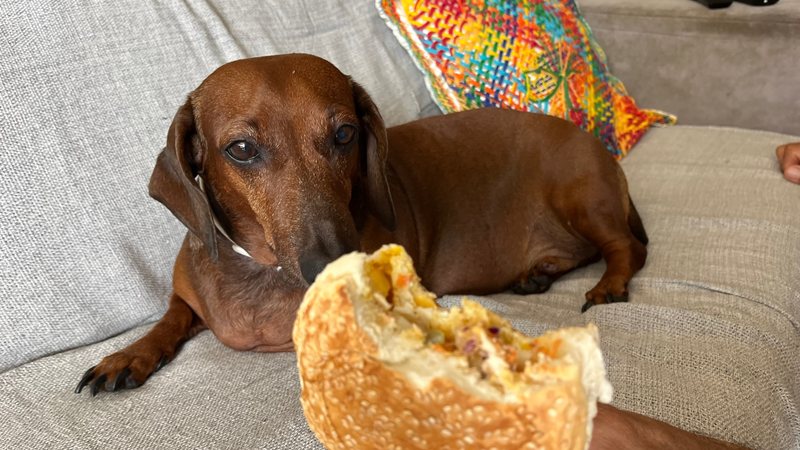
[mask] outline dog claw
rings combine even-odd
[[[607,294],[606,298],[606,302],[608,303],[612,303],[627,302],[628,300],[628,295],[624,294],[620,296],[616,296],[611,294]]]
[[[90,382],[94,375],[93,372],[96,367],[97,366],[93,366],[84,373],[76,388],[74,392],[77,394],[81,393],[82,389]]]
[[[96,395],[100,390],[101,386],[106,382],[107,376],[104,374],[94,380],[94,381],[91,385],[91,390],[90,390],[92,397],[96,396]]]
[[[626,302],[628,301],[628,294],[626,293],[622,295],[618,296],[609,293],[605,295],[605,300],[604,304],[608,304]],[[582,314],[588,310],[588,309],[597,304],[590,300],[585,303],[581,309]]]
[[[128,389],[132,389],[141,386],[133,377],[129,376],[125,379],[125,388]]]
[[[115,379],[112,388],[111,386],[111,391],[114,392],[122,388],[127,387],[128,382],[127,378],[131,373],[130,368],[126,368],[119,373]],[[123,387],[123,380],[125,384]]]
[[[156,366],[154,371],[158,371],[166,365],[169,361],[168,357],[165,354],[160,360]]]

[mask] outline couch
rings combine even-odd
[[[173,115],[188,94],[210,71],[229,60],[265,54],[305,52],[326,57],[367,88],[389,125],[440,113],[427,91],[423,77],[377,13],[373,0],[219,1],[3,2],[0,80],[2,239],[0,243],[0,448],[226,448],[321,449],[305,422],[300,406],[294,353],[258,354],[227,349],[207,330],[185,344],[176,358],[137,390],[78,396],[72,391],[85,370],[142,335],[164,312],[171,281],[171,267],[186,229],[146,193],[147,181]],[[782,180],[774,154],[776,145],[800,139],[800,4],[787,0],[763,9],[738,4],[713,12],[692,1],[578,0],[612,67],[641,106],[678,114],[680,125],[652,129],[622,162],[633,197],[650,236],[649,260],[630,285],[630,303],[595,307],[581,315],[584,294],[603,273],[602,262],[571,272],[542,295],[518,296],[507,293],[477,298],[527,333],[592,322],[598,325],[616,406],[651,416],[688,430],[760,449],[800,449],[800,187]]]

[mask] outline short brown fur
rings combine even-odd
[[[155,371],[173,358],[180,345],[200,330],[208,328],[225,344],[237,350],[291,351],[291,324],[311,278],[336,257],[353,250],[371,251],[390,241],[404,245],[414,260],[424,283],[438,294],[459,293],[486,294],[511,288],[520,293],[544,292],[561,274],[604,257],[608,268],[599,282],[586,295],[587,305],[627,300],[627,282],[645,264],[647,236],[629,196],[623,172],[599,141],[568,122],[548,116],[496,109],[482,109],[420,120],[385,130],[378,110],[364,90],[328,62],[310,55],[295,54],[238,60],[216,69],[188,98],[175,117],[150,181],[150,195],[166,205],[189,229],[175,263],[172,294],[168,311],[149,333],[122,351],[110,355],[85,373],[76,391],[90,385],[92,393],[140,386]],[[240,164],[225,155],[230,144],[245,139],[258,149],[260,157],[251,164]],[[253,255],[251,259],[236,253],[212,223],[215,215],[234,241]],[[357,130],[354,140],[340,145],[334,136],[347,125]],[[198,174],[204,179],[205,194],[194,179]]]

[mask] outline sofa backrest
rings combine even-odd
[[[800,1],[783,0],[771,6],[759,7],[735,2],[728,8],[710,10],[693,0],[577,0],[596,37],[608,56],[610,69],[624,84],[639,106],[663,110],[677,115],[679,124],[730,126],[800,135]]]

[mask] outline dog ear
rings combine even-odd
[[[384,226],[391,230],[395,229],[395,211],[386,175],[386,168],[388,152],[388,145],[384,122],[375,104],[365,90],[358,84],[350,79],[357,113],[361,122],[362,133],[360,140],[363,184],[365,188],[368,208],[381,222]]]
[[[216,239],[216,233],[208,198],[198,185],[195,179],[196,172],[192,166],[201,162],[195,160],[196,155],[199,155],[200,145],[196,132],[193,109],[189,98],[178,110],[169,129],[166,146],[159,154],[149,182],[149,195],[166,206],[196,237],[200,238],[214,261],[219,257]]]

